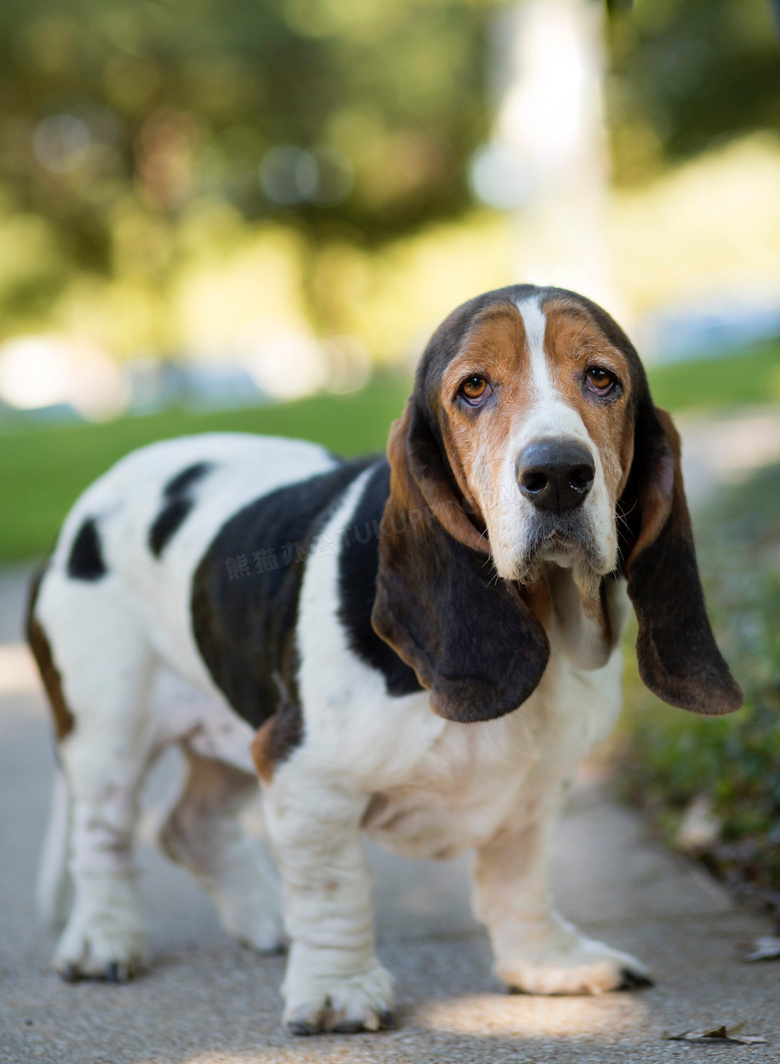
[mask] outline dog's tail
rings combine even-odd
[[[70,824],[70,798],[68,786],[62,769],[58,766],[53,783],[49,819],[39,866],[36,888],[36,900],[39,913],[48,926],[55,926],[65,922],[72,902],[72,883],[68,867]]]
[[[49,817],[36,882],[35,899],[40,916],[51,927],[65,921],[71,904],[73,891],[68,866],[71,810],[69,789],[61,765],[57,764],[52,786]],[[48,560],[35,571],[30,582],[25,627],[26,636],[54,711],[55,721],[59,727],[58,710],[59,701],[52,692],[52,676],[59,689],[60,679],[52,660],[49,644],[35,617],[35,609],[40,589],[48,567]]]

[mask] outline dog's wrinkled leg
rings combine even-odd
[[[159,833],[158,840],[166,855],[191,870],[215,901],[222,927],[237,940],[261,952],[277,952],[283,944],[279,893],[270,859],[261,844],[248,836],[237,819],[240,809],[258,791],[256,778],[224,762],[200,756],[184,746],[189,769],[185,786]]]
[[[359,826],[366,800],[297,774],[288,778],[284,766],[266,792],[266,821],[284,885],[285,921],[291,944],[283,991],[285,1000],[284,1023],[292,1033],[376,1031],[391,1024],[392,989],[391,978],[374,956],[372,877],[366,865]]]
[[[552,837],[558,816],[559,802],[549,803],[531,822],[510,823],[478,849],[474,872],[474,913],[489,929],[495,961],[494,971],[510,990],[544,995],[597,994],[605,991],[651,985],[645,967],[634,957],[581,934],[551,908],[549,897],[549,866]]]
[[[54,956],[54,966],[68,981],[88,977],[123,982],[138,971],[144,959],[144,938],[133,857],[134,834],[139,810],[139,792],[153,753],[148,714],[148,698],[155,660],[140,622],[124,604],[121,590],[109,576],[95,585],[66,580],[54,572],[43,587],[40,614],[61,680],[63,698],[74,723],[59,745],[59,757],[66,781],[70,807],[70,843],[69,864],[74,890],[74,903]]]

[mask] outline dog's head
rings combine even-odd
[[[587,667],[605,664],[618,633],[609,609],[610,587],[623,574],[639,620],[638,657],[643,682],[666,702],[697,712],[719,714],[739,709],[742,696],[716,646],[705,612],[681,475],[679,438],[668,414],[653,406],[641,361],[624,332],[601,308],[573,292],[523,285],[491,292],[457,308],[435,332],[419,364],[414,392],[390,436],[391,491],[385,515],[373,625],[432,691],[432,707],[445,718],[462,721],[493,719],[517,707],[536,687],[548,661],[550,626],[577,630]]]

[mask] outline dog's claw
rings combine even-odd
[[[79,980],[79,973],[77,967],[74,963],[68,963],[62,970],[60,974],[63,981],[73,984]]]
[[[369,1031],[385,1030],[394,1027],[394,1018],[392,1012],[386,1010],[376,1015],[376,1022],[371,1024],[359,1019],[352,1020],[346,1019],[339,1022],[331,1022],[315,1023],[305,1020],[288,1020],[285,1025],[288,1032],[293,1035],[302,1036],[309,1036],[321,1033],[342,1034],[354,1034]]]
[[[120,978],[119,966],[118,966],[117,962],[111,962],[106,965],[104,977],[107,983],[116,984],[127,980]]]
[[[352,1034],[359,1033],[367,1029],[361,1020],[344,1020],[344,1021],[325,1027],[326,1033],[347,1034]]]
[[[286,1025],[287,1029],[291,1034],[299,1036],[310,1036],[318,1033],[318,1028],[314,1025],[302,1020],[289,1021]]]
[[[624,968],[621,972],[622,981],[618,989],[628,991],[638,989],[645,989],[654,986],[653,980],[647,976]]]

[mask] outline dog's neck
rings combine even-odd
[[[553,563],[545,563],[530,596],[544,612],[542,620],[552,646],[558,646],[575,667],[593,671],[606,665],[622,630],[624,619],[620,598],[614,592],[612,577],[581,579],[576,568],[565,568]]]

